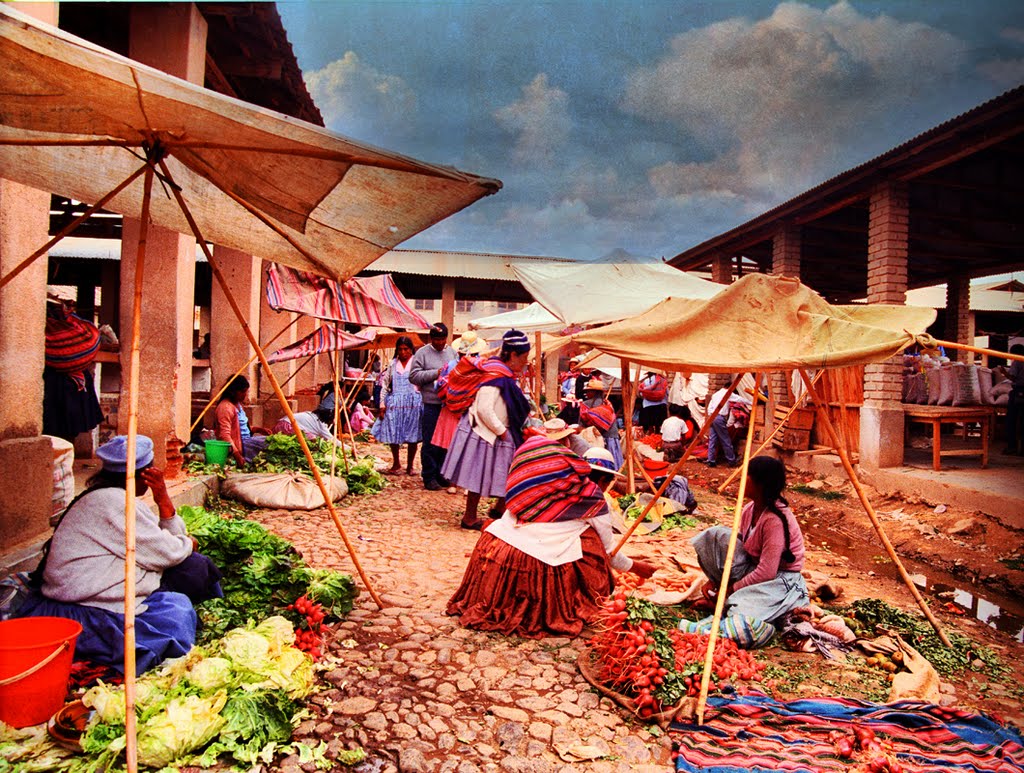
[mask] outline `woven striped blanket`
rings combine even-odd
[[[601,489],[589,480],[590,466],[579,456],[560,444],[543,436],[529,438],[519,447],[512,461],[507,479],[506,507],[521,522],[552,522],[593,517],[601,513],[607,507]]]
[[[74,315],[61,310],[49,312],[45,322],[45,366],[66,374],[74,380],[80,391],[84,389],[85,379],[83,371],[92,364],[99,346],[100,338],[98,330],[93,324]]]
[[[855,725],[869,726],[881,739],[890,743],[904,769],[916,773],[944,773],[950,771],[1021,773],[1024,769],[1024,734],[982,714],[909,701],[883,705],[838,698],[819,698],[782,703],[763,695],[755,695],[709,698],[705,726],[673,723],[672,734],[678,745],[677,771],[712,773],[748,773],[764,771],[785,771],[789,773],[813,773],[852,770],[852,762],[838,758],[827,735],[834,730],[848,731]]]
[[[514,379],[514,375],[509,366],[496,357],[486,358],[467,356],[459,360],[443,382],[439,380],[437,386],[438,396],[450,411],[456,414],[465,413],[471,406],[480,387],[501,378]]]

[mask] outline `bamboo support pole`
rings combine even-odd
[[[313,361],[314,357],[310,356],[291,373],[285,381],[281,382],[279,386],[283,389],[288,384],[308,365]],[[267,367],[269,373],[269,364]]]
[[[145,259],[147,249],[152,188],[154,169],[148,164],[144,169],[143,194],[135,268],[131,335],[129,351],[128,401],[126,457],[129,461],[125,484],[125,568],[124,625],[124,663],[126,766],[129,773],[134,773],[138,770],[137,747],[137,726],[135,713],[136,691],[135,623],[136,587],[136,472],[139,390],[141,358],[141,314]]]
[[[353,459],[358,460],[358,450],[356,445],[355,434],[351,424],[351,418],[347,406],[356,394],[358,389],[365,383],[367,375],[371,372],[373,359],[379,350],[379,343],[375,342],[374,348],[371,352],[362,370],[360,379],[353,384],[349,389],[342,404],[341,409],[344,413],[345,421],[350,433],[352,444]],[[335,419],[335,433],[337,436],[338,417],[336,412]]]
[[[16,266],[0,280],[0,290],[37,259],[46,253],[63,238],[71,233],[83,222],[147,171],[153,168],[147,164],[138,169],[111,191],[73,220],[45,244]]]
[[[343,350],[335,350],[332,364],[333,374],[333,382],[335,393],[335,405],[334,418],[335,436],[337,436],[339,415],[344,416],[346,423],[351,430],[351,424],[346,405],[348,395],[352,395],[351,391],[344,396],[339,394],[339,383],[344,366],[344,359]],[[347,475],[349,467],[345,450],[344,441],[342,440],[343,458]],[[357,460],[358,456],[353,434],[350,430],[352,441],[353,458]],[[341,367],[337,366],[339,356],[341,360]],[[354,388],[361,382],[357,382],[353,387]]]
[[[930,343],[941,346],[971,352],[1004,359],[1020,361],[1024,362],[1024,356],[1012,354],[990,349],[936,339],[931,339]]]
[[[620,379],[622,395],[624,427],[626,447],[625,452],[625,468],[627,480],[627,494],[635,494],[633,447],[634,442],[633,433],[633,389],[630,376],[630,364],[628,360],[620,359]]]
[[[334,350],[332,360],[332,383],[334,398],[333,425],[334,429],[334,437],[337,439],[339,414],[342,401],[339,391],[339,375],[338,358],[344,355],[339,355],[339,349]],[[332,452],[330,470],[330,474],[332,482],[335,475],[337,450],[338,444],[332,441]],[[342,454],[346,475],[348,474],[349,469],[348,462],[343,443],[342,444]],[[335,338],[338,339],[338,324],[336,321],[335,326]]]
[[[621,538],[619,542],[609,554],[615,556],[632,535],[667,488],[684,463],[688,460],[693,450],[710,429],[711,423],[717,416],[727,402],[729,397],[739,383],[742,374],[736,376],[727,391],[726,398],[722,400],[715,410],[708,418],[701,430],[687,448],[683,455],[670,469],[666,474],[666,478],[662,485],[656,490],[652,499],[645,507],[638,518]]]
[[[817,394],[814,385],[808,377],[805,370],[801,369],[800,374],[810,396],[814,402],[819,416],[837,450],[846,473],[887,553],[916,602],[944,645],[950,647],[951,643],[910,577],[887,535],[854,469],[845,449],[840,443],[835,429]]]
[[[543,412],[541,408],[542,383],[541,376],[543,360],[542,341],[542,333],[538,330],[535,334],[535,367],[534,390],[535,406],[538,412],[538,416],[543,422]]]
[[[808,397],[806,390],[788,411],[783,420],[776,425],[771,432],[754,452],[754,456],[759,455],[782,430],[785,424],[797,409],[801,407]],[[740,474],[741,470],[737,467],[718,488],[717,493],[722,494],[727,486]],[[823,369],[818,371],[813,380],[813,383],[817,383],[825,372]]]
[[[743,504],[746,491],[754,428],[750,425],[747,432],[743,459],[741,467],[741,478],[733,518],[732,528],[719,587],[704,661],[699,694],[696,711],[698,725],[703,725],[705,708],[708,695],[715,646],[719,636],[719,628],[724,609],[730,583],[730,577],[742,516]],[[751,415],[755,414],[760,393],[761,374],[756,372]]]
[[[243,330],[256,352],[286,415],[292,424],[297,439],[310,467],[311,472],[324,498],[326,507],[348,551],[357,572],[371,597],[380,610],[385,606],[371,584],[343,525],[304,436],[263,351],[254,335],[234,297],[229,284],[223,275],[182,196],[177,186],[170,187],[190,227],[206,257],[215,278],[221,286],[230,305]],[[161,161],[160,165],[165,177],[170,180],[171,176],[165,163]]]
[[[258,355],[253,354],[249,359],[231,378],[226,380],[215,396],[209,401],[190,428],[189,437],[193,433],[211,407],[216,404],[232,382],[239,376],[257,359]],[[263,345],[265,348],[269,346],[301,319],[301,315],[296,315],[295,319],[271,338],[268,342]]]

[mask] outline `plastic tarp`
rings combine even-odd
[[[322,325],[312,333],[291,345],[282,348],[272,353],[267,356],[268,362],[275,363],[312,356],[326,352],[341,351],[359,348],[371,341],[373,337],[372,333],[367,334],[362,331],[355,333],[350,333],[337,329],[335,325]]]
[[[522,309],[511,311],[474,319],[469,322],[469,328],[482,331],[505,331],[513,328],[525,332],[560,332],[567,325],[538,303],[534,302]]]
[[[0,141],[32,141],[32,145],[0,145],[0,177],[87,202],[97,202],[142,166],[142,146],[157,143],[168,155],[165,162],[207,241],[334,278],[348,278],[400,242],[500,188],[500,182],[430,164],[352,141],[316,126],[215,93],[99,47],[30,18],[5,3],[0,5]],[[155,184],[151,217],[156,224],[184,234],[192,231],[174,199]],[[141,176],[106,205],[107,209],[135,218],[141,213],[143,182]],[[226,194],[230,191],[270,222],[263,222]]]
[[[430,324],[413,307],[396,286],[390,274],[350,279],[340,282],[307,272],[272,263],[268,266],[266,291],[269,306],[276,311],[292,311],[325,320],[362,325],[397,327],[426,331]]]
[[[620,320],[640,314],[669,297],[705,300],[720,292],[723,286],[681,271],[661,263],[585,263],[569,264],[552,262],[526,265],[516,264],[512,267],[520,281],[533,298],[567,325],[591,325]]]
[[[734,282],[709,301],[666,300],[642,315],[571,336],[573,340],[592,346],[614,356],[669,370],[691,370],[699,372],[774,371],[804,368],[842,367],[883,361],[912,344],[936,318],[934,309],[893,305],[835,306],[795,279],[753,273]]]

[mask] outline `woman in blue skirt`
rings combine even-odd
[[[404,472],[412,476],[418,445],[421,440],[421,430],[422,398],[417,388],[408,380],[414,348],[410,337],[402,336],[397,339],[395,356],[386,370],[382,379],[378,419],[370,430],[377,440],[390,446],[393,462],[392,466],[387,472],[391,474],[401,474],[400,451],[401,444],[407,444],[407,464]]]

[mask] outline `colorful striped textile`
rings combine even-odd
[[[589,407],[584,403],[580,403],[579,407],[580,413],[580,422],[585,426],[592,426],[598,429],[602,434],[608,431],[616,420],[616,415],[613,407],[609,402],[605,401],[594,407]]]
[[[465,356],[460,359],[449,373],[445,382],[438,381],[437,389],[438,395],[449,411],[458,415],[465,413],[471,406],[480,387],[499,378],[516,378],[510,368],[497,357],[484,358],[471,356]]]
[[[417,312],[396,286],[390,274],[350,279],[342,284],[310,272],[300,271],[271,262],[267,270],[267,296],[269,305],[276,311],[291,311],[326,320],[346,322],[363,325],[379,325],[415,330],[426,330],[429,326],[427,320]]]
[[[602,513],[607,507],[601,488],[589,480],[590,466],[586,461],[562,445],[543,436],[528,438],[518,449],[512,461],[507,479],[506,506],[520,523],[544,523],[593,517]]]
[[[45,366],[67,375],[78,385],[79,391],[84,389],[85,381],[84,370],[92,364],[99,346],[100,338],[98,330],[93,324],[67,311],[62,307],[50,305],[45,322]]]
[[[709,698],[705,726],[672,723],[672,737],[680,744],[676,770],[688,773],[749,773],[765,771],[785,771],[789,773],[823,773],[852,770],[851,762],[837,757],[827,734],[834,730],[849,731],[856,725],[871,727],[882,741],[891,743],[896,757],[907,770],[916,773],[947,773],[954,771],[1013,773],[1024,772],[1024,737],[1019,731],[982,714],[909,701],[883,705],[838,698],[819,698],[782,703],[759,693],[753,695]]]
[[[326,352],[340,351],[362,347],[374,339],[374,331],[363,330],[356,333],[349,333],[339,329],[334,324],[324,324],[303,339],[270,354],[267,359],[272,363],[307,357]]]

